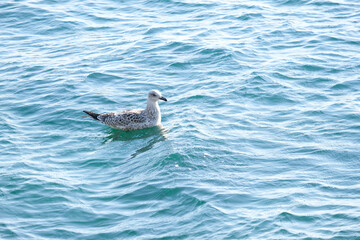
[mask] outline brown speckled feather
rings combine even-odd
[[[156,90],[151,90],[148,95],[147,107],[143,110],[139,109],[134,109],[123,111],[116,113],[113,112],[101,114],[85,111],[84,112],[88,114],[93,118],[113,128],[121,129],[126,130],[133,130],[152,127],[161,124],[161,116],[160,109],[158,103],[159,99],[166,101],[168,100],[161,96],[160,92]]]
[[[125,127],[129,125],[142,123],[146,122],[146,118],[144,115],[146,114],[142,114],[142,110],[128,110],[117,113],[114,113],[114,112],[102,114],[98,116],[98,119],[103,123],[110,126],[117,128],[121,128],[121,125]]]

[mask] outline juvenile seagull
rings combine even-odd
[[[153,127],[161,124],[161,114],[158,102],[159,99],[164,101],[168,100],[164,97],[162,97],[161,93],[157,90],[151,90],[148,94],[147,105],[144,110],[140,109],[134,109],[122,111],[118,113],[113,112],[101,114],[88,111],[82,111],[90,115],[94,119],[113,128],[125,130],[126,131],[140,129]]]

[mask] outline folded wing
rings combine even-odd
[[[137,124],[142,123],[146,121],[146,119],[142,113],[142,110],[126,110],[128,111],[123,111],[119,113],[109,113],[101,114],[98,118],[101,122],[107,125],[117,128],[125,127],[133,124]]]

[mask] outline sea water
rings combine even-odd
[[[360,2],[356,0],[265,0],[225,1],[151,0],[130,1],[112,0],[5,0],[0,3],[0,226],[0,239],[294,239],[360,239]],[[83,109],[100,113],[145,107],[147,92],[152,89],[159,89],[169,102],[160,102],[163,126],[128,132],[112,129],[84,116]]]

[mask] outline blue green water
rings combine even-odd
[[[138,1],[103,0],[68,1],[52,0],[5,0],[0,3],[0,220],[0,239],[314,239],[360,239],[360,2],[356,0],[279,0],[235,1],[142,0]],[[133,108],[145,108],[147,91],[158,88],[169,101],[160,103],[164,126],[128,132],[115,130],[83,116],[82,109],[98,112],[117,111]]]

